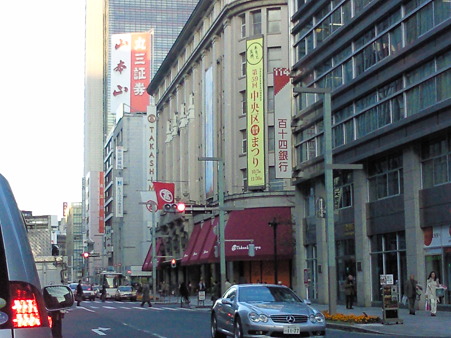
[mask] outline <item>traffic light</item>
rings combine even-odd
[[[176,268],[176,259],[172,259],[171,262],[171,268]]]
[[[179,203],[170,203],[164,204],[163,209],[165,212],[172,213],[181,213],[185,211],[186,207],[185,203],[181,202]]]
[[[81,255],[82,257],[86,259],[90,257],[90,256],[89,252],[83,252]]]

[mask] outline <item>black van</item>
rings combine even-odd
[[[52,311],[57,311],[72,306],[73,302],[71,292],[66,286],[51,286],[42,290],[28,238],[25,224],[7,180],[0,173],[0,338],[10,337],[19,338],[52,337]],[[46,297],[44,301],[43,291]]]

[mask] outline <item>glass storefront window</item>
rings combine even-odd
[[[371,247],[371,259],[372,281],[372,293],[373,301],[381,301],[380,284],[380,274],[392,274],[395,282],[399,285],[400,289],[403,290],[403,284],[407,277],[406,253],[405,244],[405,232],[396,232],[372,236],[370,239]],[[402,297],[402,291],[399,296]]]

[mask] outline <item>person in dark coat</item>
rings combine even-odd
[[[149,307],[152,307],[152,305],[150,301],[150,288],[148,284],[144,284],[142,288],[142,298],[141,307],[143,307],[145,303],[148,303]]]
[[[344,285],[344,289],[346,298],[346,308],[349,309],[353,309],[353,306],[354,298],[356,294],[356,290],[355,283],[354,279],[352,275],[349,275],[346,280]]]
[[[80,306],[81,300],[82,302],[83,294],[83,289],[81,285],[81,280],[79,280],[79,282],[76,288],[76,294],[77,306]]]
[[[106,286],[104,283],[102,286],[101,292],[100,290],[101,296],[101,301],[104,302],[105,302],[107,293]]]
[[[409,314],[414,315],[415,315],[415,303],[417,296],[417,290],[421,290],[421,287],[417,284],[419,283],[415,280],[415,276],[411,273],[410,278],[406,283],[405,286],[405,295],[407,296],[409,305]]]
[[[183,282],[180,284],[179,291],[180,295],[185,301],[188,305],[190,303],[189,298],[189,292],[185,282]]]

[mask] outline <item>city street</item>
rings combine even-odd
[[[126,302],[108,301],[103,303],[98,300],[94,302],[84,301],[79,307],[73,306],[65,317],[63,323],[63,337],[67,338],[84,337],[96,337],[100,336],[111,337],[146,337],[169,338],[210,338],[209,323],[209,307],[200,308],[192,307],[188,309],[175,304],[154,304],[150,309],[147,305],[140,307],[140,302]],[[369,338],[382,336],[377,334],[369,334],[328,329],[327,337],[365,337]],[[384,335],[384,337],[395,337],[397,336]]]

